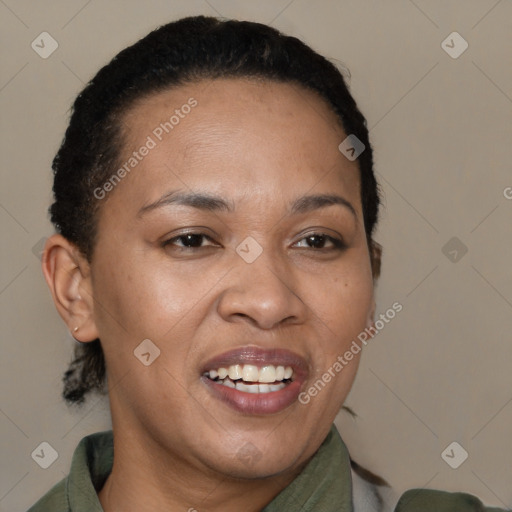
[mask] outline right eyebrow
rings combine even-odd
[[[152,203],[144,206],[140,209],[137,215],[139,217],[150,211],[166,206],[174,204],[188,206],[208,211],[223,211],[232,212],[234,209],[234,205],[220,197],[208,194],[195,192],[187,193],[180,192],[178,189],[165,194],[159,199]]]

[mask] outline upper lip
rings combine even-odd
[[[293,379],[304,380],[308,373],[308,365],[305,359],[299,355],[289,350],[277,348],[269,349],[265,349],[255,346],[245,346],[228,351],[214,357],[204,364],[201,373],[203,374],[213,369],[217,369],[223,367],[227,368],[232,365],[241,364],[239,365],[250,364],[257,366],[273,365],[276,366],[290,366],[294,372]]]

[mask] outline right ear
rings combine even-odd
[[[49,287],[57,310],[75,339],[81,342],[93,341],[99,337],[97,328],[94,319],[94,305],[93,294],[89,264],[76,246],[61,235],[57,234],[50,237],[46,242],[42,257],[42,268],[44,276]]]

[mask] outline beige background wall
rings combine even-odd
[[[385,206],[377,239],[385,246],[383,273],[378,289],[379,313],[398,300],[404,308],[367,347],[356,383],[346,403],[360,415],[354,420],[342,413],[337,424],[355,459],[384,476],[399,492],[414,486],[468,491],[497,506],[512,506],[512,335],[512,66],[512,3],[508,0],[375,0],[173,1],[52,1],[4,0],[0,1],[2,74],[0,79],[2,184],[0,217],[2,227],[0,297],[2,323],[1,394],[2,469],[0,481],[0,510],[22,512],[68,471],[71,453],[83,435],[110,427],[106,399],[92,399],[80,410],[68,410],[60,398],[60,379],[70,357],[73,342],[55,312],[36,257],[38,242],[53,231],[45,215],[51,199],[51,160],[64,133],[70,103],[89,78],[118,51],[158,25],[185,15],[202,13],[262,21],[301,38],[326,55],[344,63],[351,70],[351,89],[368,119]],[[44,440],[58,451],[58,459],[45,471],[30,458],[33,450]],[[458,469],[451,469],[440,455],[452,441],[457,441],[470,455]],[[45,30],[59,43],[56,51],[44,60],[31,47],[31,42]],[[470,44],[456,60],[443,51],[441,42],[455,30]],[[463,47],[448,40],[453,52]]]

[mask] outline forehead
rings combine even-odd
[[[255,107],[262,110],[262,114],[276,112],[287,117],[299,116],[299,114],[320,116],[329,124],[340,127],[339,120],[326,101],[317,93],[297,83],[277,81],[256,77],[201,79],[174,86],[168,89],[147,94],[135,100],[130,107],[125,119],[128,120],[131,114],[142,120],[139,116],[143,113],[145,118],[152,112],[164,110],[172,113],[175,108],[179,108],[184,98],[192,96],[199,100],[203,110],[222,112],[227,115],[234,111],[240,114],[253,111]],[[309,108],[304,111],[306,104]]]
[[[253,191],[274,189],[279,193],[313,187],[321,181],[328,181],[327,187],[338,184],[349,192],[357,192],[359,187],[359,172],[357,162],[350,162],[338,151],[338,145],[346,136],[338,118],[327,103],[315,93],[294,84],[248,79],[215,79],[186,84],[139,99],[123,116],[122,125],[124,144],[119,159],[124,164],[138,148],[148,144],[152,147],[129,176],[132,188],[147,191],[152,196],[160,192],[163,181],[174,181],[185,187],[204,186],[211,190],[219,191],[232,189],[242,195],[243,189]]]

